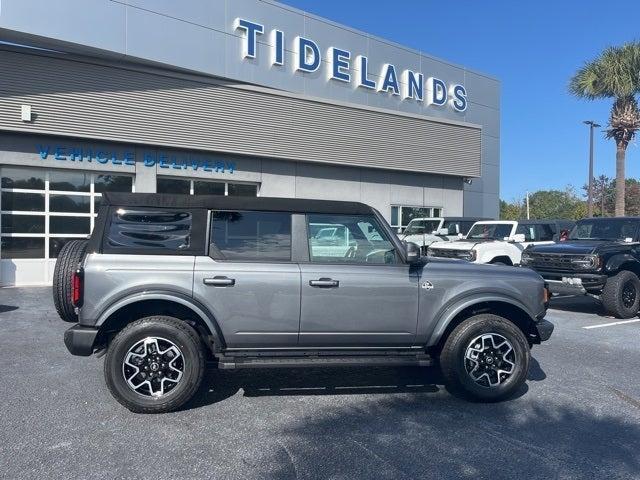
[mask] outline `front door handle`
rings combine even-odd
[[[208,286],[221,287],[235,286],[235,279],[224,276],[217,276],[212,278],[204,278],[203,283]]]
[[[330,278],[321,278],[317,280],[310,280],[308,284],[312,287],[325,288],[334,288],[339,287],[339,282],[338,280],[334,280]]]

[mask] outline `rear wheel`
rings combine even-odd
[[[638,313],[640,306],[640,280],[637,275],[630,271],[621,271],[617,274],[607,279],[606,283],[600,298],[606,311],[618,318],[624,319],[635,317]]]
[[[110,391],[117,401],[133,412],[140,413],[161,413],[175,410],[192,398],[201,383],[205,368],[204,350],[197,332],[189,324],[175,318],[162,316],[154,316],[138,320],[130,324],[117,335],[109,346],[104,365],[105,380]]]
[[[524,384],[529,367],[530,349],[526,337],[518,327],[506,319],[492,314],[481,314],[465,320],[453,330],[447,339],[440,355],[440,364],[447,384],[453,392],[474,400],[490,402],[503,400],[510,397]]]
[[[87,240],[74,240],[65,244],[60,251],[54,268],[52,292],[56,311],[63,321],[68,322],[77,322],[78,319],[72,303],[72,277],[73,273],[83,261],[86,254],[87,244]]]

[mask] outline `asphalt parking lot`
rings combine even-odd
[[[471,404],[452,397],[441,385],[435,369],[360,369],[223,371],[211,370],[198,397],[182,411],[156,416],[135,415],[124,409],[109,394],[102,378],[102,359],[71,357],[62,344],[62,333],[69,326],[57,319],[48,288],[0,288],[0,475],[4,478],[193,478],[242,479],[457,478],[527,479],[640,478],[640,322],[598,327],[616,320],[593,313],[598,307],[589,299],[566,299],[555,301],[547,317],[557,325],[551,341],[534,349],[528,385],[515,399],[499,404]]]

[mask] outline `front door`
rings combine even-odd
[[[279,212],[223,211],[212,213],[209,257],[196,257],[194,280],[194,297],[205,304],[215,317],[228,348],[274,348],[293,347],[297,346],[300,311],[300,267],[291,261],[291,214]]]
[[[397,251],[374,215],[331,215],[309,214],[307,218],[310,262],[301,264],[302,291],[299,345],[325,347],[366,347],[409,346],[415,340],[418,312],[418,295],[419,273],[411,269],[409,265],[402,263]],[[327,231],[341,232],[340,239],[332,246],[326,241]],[[348,243],[346,248],[342,241],[345,237]]]

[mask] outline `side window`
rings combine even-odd
[[[211,218],[211,235],[210,254],[214,259],[244,261],[291,261],[291,214],[279,212],[235,211],[213,211]],[[322,233],[328,235],[328,231]]]
[[[395,248],[374,216],[368,215],[361,216],[355,215],[328,215],[312,214],[307,216],[309,241],[310,258],[311,262],[324,263],[330,262],[345,263],[391,264],[397,262],[397,258]]]
[[[448,235],[454,236],[459,234],[460,232],[460,227],[461,227],[459,222],[453,222],[448,225]]]
[[[536,241],[552,241],[554,238],[554,232],[552,228],[549,224],[538,224],[537,227],[538,232]]]
[[[460,233],[463,233],[461,234],[466,235],[469,231],[475,222],[471,221],[464,221],[460,223]]]
[[[515,234],[524,234],[525,238],[525,242],[537,241],[536,230],[536,225],[526,224],[527,225],[519,224],[516,230]]]
[[[113,210],[110,225],[105,238],[105,248],[115,253],[129,253],[125,251],[144,253],[172,253],[191,250],[193,215],[188,211],[161,209],[127,209],[119,208]]]

